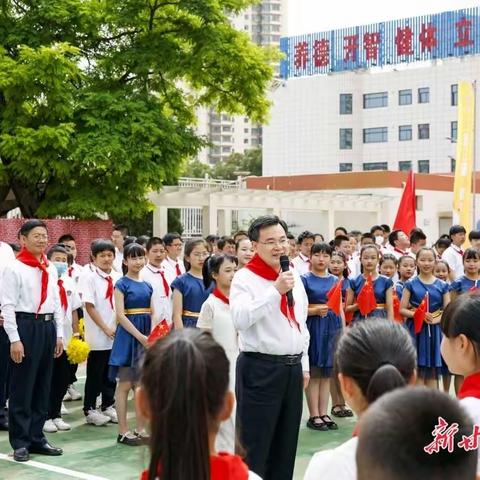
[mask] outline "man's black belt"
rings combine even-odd
[[[54,320],[54,315],[50,313],[44,314],[39,314],[27,312],[16,312],[16,318],[19,319],[26,320],[41,321],[45,321],[45,322]]]
[[[243,352],[246,356],[275,363],[277,363],[289,366],[300,364],[302,359],[303,353],[290,355],[279,355],[267,354],[256,352]]]

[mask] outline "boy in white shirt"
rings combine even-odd
[[[449,234],[451,241],[451,245],[442,253],[442,259],[446,261],[450,268],[450,272],[451,280],[454,280],[460,277],[464,274],[463,259],[463,253],[462,246],[465,242],[466,238],[466,229],[460,225],[453,225],[450,229]]]
[[[91,251],[96,267],[82,282],[82,300],[84,307],[85,333],[85,339],[90,347],[90,351],[87,361],[86,379],[84,401],[84,412],[87,423],[99,426],[110,422],[117,423],[117,417],[114,405],[114,396],[116,383],[108,378],[109,360],[116,328],[113,294],[116,281],[122,276],[112,268],[115,255],[115,248],[112,241],[100,239],[92,242]],[[101,392],[102,396],[101,412],[96,409],[96,398]]]
[[[299,252],[298,256],[293,259],[292,263],[295,268],[300,275],[304,274],[309,272],[311,264],[310,261],[310,252],[312,247],[314,243],[315,235],[311,232],[305,231],[300,234],[298,238]]]
[[[176,233],[167,233],[163,238],[164,245],[167,253],[162,265],[169,285],[179,276],[185,273],[185,267],[183,263],[180,259],[181,253],[182,253],[183,243],[181,236]]]

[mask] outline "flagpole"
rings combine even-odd
[[[476,119],[477,111],[476,105],[477,95],[477,82],[475,79],[473,83],[474,103],[473,128],[473,206],[472,211],[473,213],[472,230],[476,230],[476,133],[477,117]]]

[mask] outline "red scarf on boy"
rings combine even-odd
[[[256,253],[252,259],[245,267],[257,275],[267,280],[272,281],[276,281],[280,273],[276,271],[270,266]],[[280,309],[283,314],[288,320],[291,326],[296,325],[296,326],[300,332],[300,326],[298,322],[295,317],[294,307],[289,307],[287,299],[287,295],[283,294],[281,297]]]
[[[37,309],[38,314],[42,306],[47,299],[48,283],[49,274],[47,269],[49,265],[46,255],[42,254],[40,262],[30,251],[28,251],[24,246],[16,258],[21,262],[28,266],[35,268],[39,268],[42,272],[41,281],[41,292],[40,303]]]

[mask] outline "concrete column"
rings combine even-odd
[[[168,207],[161,206],[157,206],[153,214],[153,232],[154,236],[163,237],[168,231]]]
[[[326,239],[327,240],[332,237],[335,231],[336,226],[335,225],[335,211],[331,208],[329,208],[327,214],[328,212],[328,231]]]
[[[222,209],[218,211],[218,231],[220,236],[225,235],[230,236],[232,232],[232,209]]]

